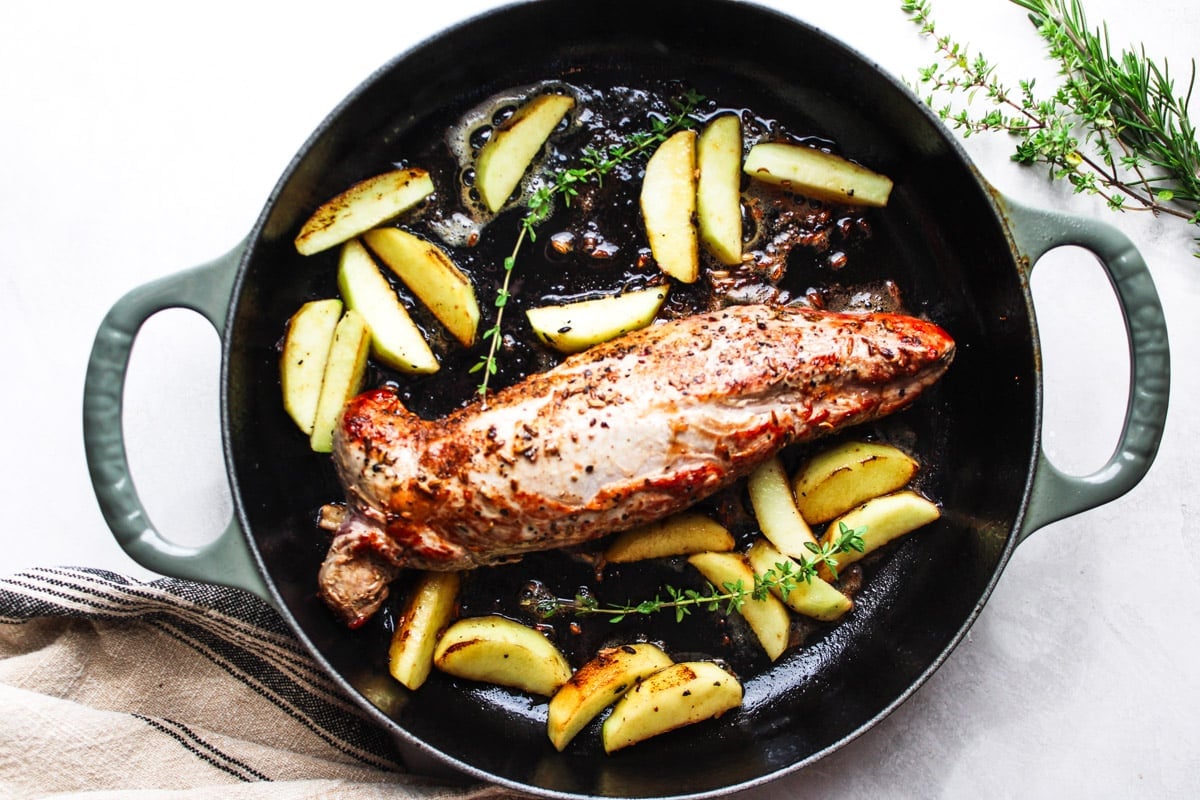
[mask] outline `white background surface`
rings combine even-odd
[[[0,474],[0,499],[9,513],[0,573],[38,565],[84,565],[150,578],[115,545],[96,507],[85,467],[80,424],[83,374],[94,331],[111,304],[130,288],[223,254],[248,232],[282,169],[321,119],[372,70],[417,41],[492,4],[475,0],[254,4],[9,3],[0,12],[0,329],[6,358],[0,416],[10,428]],[[1018,200],[1115,221],[1134,238],[1149,262],[1166,309],[1173,353],[1172,402],[1166,438],[1148,479],[1123,499],[1042,530],[1019,548],[970,636],[914,698],[864,736],[812,768],[747,794],[756,797],[1188,797],[1200,786],[1200,604],[1196,477],[1189,456],[1198,436],[1200,261],[1192,257],[1187,226],[1130,215],[1120,218],[1009,162],[1010,142],[979,136],[965,146],[992,183]],[[213,537],[232,511],[220,452],[217,408],[218,338],[201,317],[176,310],[150,320],[138,342],[127,383],[126,420],[132,466],[145,503],[160,527],[183,542]],[[1048,381],[1046,450],[1062,466],[1080,473],[1103,463],[1119,429],[1127,383],[1122,326],[1105,280],[1090,257],[1068,252],[1044,258],[1033,276]],[[776,1],[776,5],[841,37],[897,76],[913,79],[934,50],[891,0],[846,0],[822,4]],[[943,30],[982,49],[1012,84],[1029,74],[1053,81],[1040,41],[1020,9],[1002,0],[939,0],[934,12]],[[1200,35],[1200,7],[1191,0],[1086,0],[1092,21],[1108,19],[1115,44],[1144,42],[1152,53],[1168,57],[1183,81]]]

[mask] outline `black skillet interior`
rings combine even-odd
[[[226,439],[239,515],[294,627],[333,673],[368,700],[381,724],[424,743],[474,774],[555,794],[614,796],[677,796],[742,786],[808,762],[860,732],[911,692],[953,647],[985,599],[1006,561],[1021,514],[1038,431],[1036,338],[1027,295],[988,191],[935,120],[879,69],[817,31],[757,6],[705,0],[542,0],[495,11],[424,44],[373,75],[314,135],[284,175],[258,225],[233,297],[225,365]],[[830,138],[856,159],[891,175],[897,183],[890,208],[874,217],[874,237],[858,262],[864,278],[883,274],[899,283],[912,310],[942,323],[958,340],[959,355],[948,376],[889,429],[915,449],[925,466],[921,487],[945,507],[943,520],[875,560],[849,620],[818,632],[775,665],[745,674],[746,702],[738,712],[605,757],[593,727],[560,755],[545,739],[544,705],[508,692],[465,685],[435,674],[422,690],[410,694],[386,675],[384,621],[352,633],[336,624],[314,594],[316,574],[327,540],[312,524],[315,508],[340,496],[327,459],[314,456],[280,407],[276,348],[287,317],[305,300],[334,293],[335,254],[299,258],[290,240],[316,204],[406,155],[464,110],[497,91],[546,79],[625,83],[680,79],[725,107],[747,107],[785,122],[790,129]],[[670,631],[658,626],[649,633],[669,641]]]

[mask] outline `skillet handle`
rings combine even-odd
[[[84,389],[83,420],[85,450],[92,484],[104,517],[122,550],[144,567],[166,575],[241,588],[273,603],[235,516],[215,541],[199,547],[183,547],[163,537],[149,518],[133,484],[127,460],[122,417],[123,388],[133,344],[144,322],[156,312],[170,308],[188,308],[201,314],[213,324],[219,334],[223,331],[237,268],[247,244],[245,240],[228,253],[207,264],[151,282],[131,291],[115,303],[100,325],[89,358]]]
[[[1130,350],[1130,385],[1122,431],[1116,447],[1106,464],[1089,475],[1077,476],[1064,473],[1052,465],[1043,450],[1039,450],[1026,513],[1019,535],[1020,541],[1047,524],[1116,499],[1134,487],[1150,469],[1163,435],[1167,412],[1170,383],[1170,362],[1167,330],[1161,303],[1144,259],[1127,236],[1107,223],[1050,211],[1033,209],[1005,199],[1009,225],[1017,248],[1028,260],[1029,269],[1047,250],[1064,245],[1077,245],[1094,252],[1113,286],[1124,321]]]

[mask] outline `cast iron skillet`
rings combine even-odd
[[[992,192],[937,120],[908,92],[864,58],[799,21],[751,5],[713,0],[541,0],[500,9],[447,31],[380,69],[331,114],[289,165],[247,240],[214,262],[134,290],[115,305],[98,332],[85,388],[85,437],[92,478],[106,517],[121,544],[137,561],[158,572],[246,588],[273,603],[330,673],[415,757],[428,757],[475,777],[552,796],[703,796],[754,785],[813,762],[869,728],[915,690],[953,649],[981,609],[1018,541],[1053,520],[1099,505],[1128,491],[1148,470],[1161,436],[1169,381],[1168,350],[1161,308],[1143,261],[1127,239],[1107,226],[1017,206]],[[305,300],[332,292],[332,261],[297,257],[290,240],[316,204],[403,154],[406,141],[500,89],[566,75],[616,81],[680,78],[724,105],[749,107],[829,140],[897,180],[890,209],[878,218],[873,251],[904,290],[912,310],[937,320],[957,338],[960,354],[947,377],[902,418],[928,468],[923,488],[944,506],[944,519],[878,559],[848,621],[745,680],[746,703],[737,713],[604,757],[592,731],[559,755],[547,743],[539,707],[499,691],[484,691],[437,677],[411,696],[387,677],[380,632],[350,633],[334,622],[313,591],[323,547],[312,526],[312,509],[337,497],[326,461],[314,458],[280,407],[276,344],[288,316]],[[188,551],[171,544],[154,530],[129,481],[121,429],[120,396],[130,348],[142,322],[159,309],[190,307],[209,317],[223,337],[221,400],[224,445],[237,516],[214,544]],[[1027,282],[1031,266],[1048,248],[1074,243],[1092,249],[1114,284],[1130,335],[1132,378],[1125,428],[1111,461],[1094,475],[1073,478],[1054,470],[1042,453],[1039,345]]]

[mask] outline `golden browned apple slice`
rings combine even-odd
[[[339,266],[338,286],[347,305],[363,315],[371,332],[373,353],[381,362],[397,370],[414,373],[431,373],[437,371],[439,364],[422,333],[413,321],[370,254],[358,239],[344,243]]]
[[[571,669],[566,659],[554,644],[537,631],[505,617],[490,615],[459,620],[447,628],[439,640],[434,652],[434,664],[438,669],[458,677],[519,689],[536,695],[551,696],[571,677]]]
[[[475,169],[475,184],[481,198],[489,210],[496,213],[504,206],[547,139],[575,104],[573,97],[557,94],[544,94],[530,100],[494,131],[479,153]]]
[[[593,719],[605,708],[615,702],[641,679],[673,663],[671,658],[658,647],[649,643],[634,643],[603,649],[591,660],[581,667],[562,685],[549,702],[547,732],[552,743],[559,752]]]
[[[371,343],[371,333],[363,317],[352,308],[343,315],[336,328],[324,372],[310,440],[310,448],[316,452],[331,453],[333,432],[344,406],[360,389],[365,371]]]
[[[337,324],[342,315],[343,305],[341,299],[332,298],[306,302],[290,319],[286,331],[280,362],[281,380],[284,408],[305,434],[312,433],[325,368]]]
[[[822,538],[822,542],[835,542],[843,525],[852,530],[861,529],[864,547],[862,552],[852,550],[838,554],[836,570],[840,570],[894,540],[918,529],[940,518],[940,510],[937,505],[913,491],[907,490],[875,498],[831,521]],[[830,578],[833,574],[825,567],[821,572],[823,577]]]
[[[606,752],[610,753],[672,730],[719,716],[741,704],[743,695],[742,686],[734,676],[714,663],[706,661],[679,662],[652,674],[624,694],[602,726],[602,740]]]
[[[721,263],[732,266],[742,262],[742,223],[740,186],[742,171],[742,135],[740,119],[735,115],[728,114],[711,121],[700,134],[697,143],[697,216],[700,238],[705,246]]]
[[[388,227],[368,231],[362,236],[367,245],[405,284],[463,346],[468,347],[474,344],[480,313],[474,287],[445,251],[435,244],[398,228]]]
[[[724,526],[702,514],[691,512],[683,512],[663,520],[639,526],[616,535],[605,552],[605,561],[613,563],[625,563],[643,560],[712,551],[723,552],[732,550],[735,544],[734,537]]]
[[[544,343],[563,353],[576,353],[630,331],[647,326],[654,320],[668,293],[668,287],[660,286],[647,289],[630,291],[620,295],[571,303],[543,306],[527,310],[526,315],[534,332]]]
[[[696,282],[699,272],[698,236],[694,219],[696,207],[696,133],[691,130],[682,130],[675,133],[660,145],[647,163],[640,195],[640,206],[653,257],[664,273],[684,283]]]
[[[760,143],[752,147],[747,155],[743,169],[752,178],[773,184],[795,193],[820,200],[855,205],[883,207],[887,204],[893,185],[891,179],[845,159],[807,146],[787,143]]]
[[[411,690],[417,689],[425,682],[432,668],[434,649],[441,633],[451,621],[455,613],[460,580],[458,572],[423,572],[411,590],[392,636],[389,648],[389,671],[396,680]]]
[[[747,597],[741,607],[740,612],[770,659],[774,661],[785,651],[789,638],[791,621],[786,608],[777,597],[768,593],[763,599]],[[741,585],[748,591],[754,588],[754,572],[741,554],[722,552],[710,552],[691,555],[688,559],[689,563],[697,569],[720,591],[724,591],[727,585]]]
[[[311,255],[347,241],[376,226],[408,210],[434,192],[434,184],[425,169],[407,168],[390,171],[361,181],[319,207],[303,226],[295,241],[296,250],[304,255]]]
[[[917,461],[891,444],[848,441],[815,455],[799,469],[793,479],[793,489],[798,507],[805,520],[811,524],[826,522],[872,498],[898,490],[910,481],[918,469]]]

